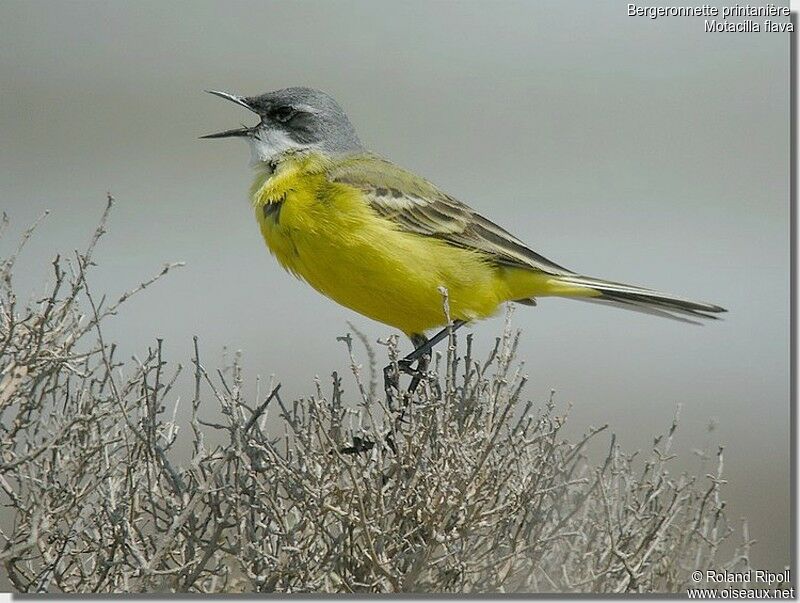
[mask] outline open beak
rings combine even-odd
[[[245,127],[244,127],[224,131],[199,137],[202,139],[223,138],[230,137],[247,137],[251,135],[255,129],[255,127],[251,128]],[[252,111],[255,111],[247,102],[245,98],[224,92],[219,91],[207,90],[206,92],[231,101]]]

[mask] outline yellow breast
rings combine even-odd
[[[501,302],[513,298],[515,292],[509,289],[507,270],[491,266],[480,253],[454,247],[440,240],[402,231],[372,210],[361,191],[345,184],[332,182],[325,176],[330,161],[316,153],[287,159],[279,163],[274,173],[260,172],[252,187],[252,199],[260,229],[270,250],[285,268],[331,299],[368,317],[393,326],[408,334],[421,333],[446,323],[440,287],[447,287],[452,318],[472,319],[485,317],[493,313]]]

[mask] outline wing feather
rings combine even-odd
[[[392,222],[401,230],[425,236],[435,237],[455,246],[485,253],[495,264],[537,270],[556,275],[572,274],[572,272],[529,249],[524,243],[499,226],[479,214],[463,203],[441,191],[430,182],[411,173],[382,158],[371,154],[347,158],[331,167],[328,173],[329,180],[351,186],[361,191],[372,208],[378,215]]]

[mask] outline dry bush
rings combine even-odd
[[[460,353],[453,335],[443,356],[438,354],[402,419],[362,376],[351,337],[344,338],[358,385],[354,394],[344,392],[337,374],[309,398],[284,404],[277,385],[255,400],[246,400],[238,359],[224,370],[210,372],[202,365],[196,341],[192,356],[194,387],[190,421],[179,429],[174,385],[181,369],[162,359],[160,342],[140,360],[120,362],[102,332],[103,320],[149,280],[110,306],[89,291],[87,277],[95,244],[104,231],[106,212],[88,250],[68,262],[55,258],[53,291],[46,299],[18,308],[10,279],[16,253],[0,265],[0,500],[7,518],[0,539],[0,563],[12,588],[22,592],[358,592],[531,592],[535,591],[678,592],[689,586],[691,570],[749,568],[747,538],[732,560],[719,560],[718,547],[733,532],[723,513],[720,449],[714,473],[700,478],[669,473],[673,425],[642,460],[622,452],[611,435],[599,463],[585,456],[588,441],[606,436],[603,428],[591,430],[576,443],[563,438],[564,419],[551,402],[538,405],[521,397],[525,379],[513,360],[518,336],[506,328],[488,359],[474,359],[468,336]],[[178,458],[175,448],[181,437],[192,444],[190,458]],[[386,342],[390,359],[397,361],[396,340]],[[374,351],[366,349],[374,370]]]

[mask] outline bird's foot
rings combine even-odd
[[[407,389],[401,396],[405,406],[409,403],[411,396],[417,388],[424,377],[426,376],[430,358],[429,356],[424,356],[416,360],[401,359],[397,361],[396,368],[394,364],[387,365],[383,370],[384,378],[384,386],[387,398],[387,405],[392,411],[396,394],[400,394],[401,390],[400,385],[400,375],[402,374],[411,376],[411,381]]]

